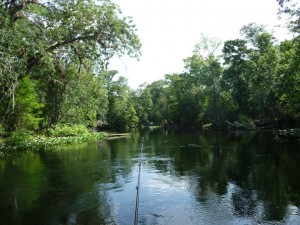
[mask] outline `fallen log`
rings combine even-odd
[[[232,123],[227,120],[225,120],[226,123],[232,127],[241,129],[241,128],[245,129],[246,127],[246,126],[237,122]]]
[[[245,129],[249,130],[251,129],[255,129],[256,127],[254,123],[246,124],[248,125],[240,123],[236,121],[232,123],[227,120],[224,121],[231,127],[237,129]]]

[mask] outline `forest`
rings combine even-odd
[[[118,71],[106,69],[111,57],[126,55],[138,59],[141,54],[141,45],[134,22],[130,17],[122,17],[121,9],[110,0],[54,0],[50,1],[28,0],[1,0],[0,5],[0,131],[2,137],[21,130],[39,133],[60,125],[82,125],[89,128],[116,129],[153,125],[164,126],[200,127],[210,125],[214,127],[237,126],[249,128],[299,128],[300,115],[300,7],[287,0],[278,0],[279,14],[290,15],[289,28],[293,35],[291,40],[278,41],[275,36],[262,25],[251,23],[240,28],[241,39],[228,40],[223,43],[216,38],[211,38],[203,35],[196,45],[192,55],[184,59],[185,69],[181,73],[166,74],[164,79],[142,85],[136,91],[130,88],[125,77],[118,76]]]

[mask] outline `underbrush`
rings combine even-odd
[[[12,152],[24,150],[33,150],[46,149],[53,146],[63,145],[75,143],[80,143],[105,139],[107,137],[107,133],[103,132],[93,132],[89,131],[86,127],[81,125],[69,126],[63,125],[59,125],[52,129],[50,129],[43,135],[37,135],[33,132],[28,131],[24,130],[20,130],[12,133],[8,138],[0,140],[0,155],[5,154]]]
[[[62,137],[77,136],[89,134],[91,132],[83,125],[73,125],[71,126],[63,124],[60,124],[49,130],[47,132],[49,136],[58,137]]]

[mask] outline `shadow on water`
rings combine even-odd
[[[150,131],[135,131],[130,139],[118,139],[92,143],[68,146],[52,151],[23,154],[0,161],[0,224],[50,224],[132,224],[135,202],[135,186],[137,181],[138,163],[141,157],[142,163],[140,207],[140,224],[265,224],[300,224],[300,180],[298,176],[300,165],[299,141],[275,140],[270,132],[178,131],[165,131],[157,129]],[[141,140],[144,136],[144,150],[140,153]]]

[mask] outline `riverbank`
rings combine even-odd
[[[10,153],[31,150],[35,150],[46,149],[50,147],[61,145],[71,144],[76,143],[82,143],[92,141],[96,141],[105,139],[108,137],[108,133],[104,132],[96,132],[90,131],[85,127],[80,125],[70,126],[64,125],[60,125],[41,134],[37,134],[33,132],[22,130],[12,133],[6,137],[1,139],[0,146],[0,158]]]

